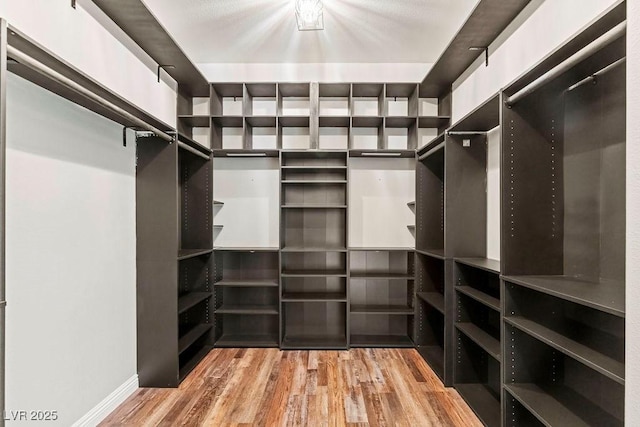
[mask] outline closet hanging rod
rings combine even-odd
[[[616,68],[626,62],[626,56],[619,59],[605,67],[582,80],[576,83],[569,87],[566,91],[568,92],[573,90],[589,82],[597,80],[598,77],[605,74],[610,71]]]
[[[160,130],[114,104],[106,100],[87,89],[65,76],[34,59],[11,45],[7,45],[7,50],[8,56],[25,66],[45,76],[91,100],[108,109],[138,126],[153,133],[160,138],[170,143],[174,141],[173,137],[165,132]]]
[[[510,107],[522,99],[535,91],[595,53],[625,35],[626,31],[626,21],[617,25],[607,32],[577,52],[573,55],[544,74],[505,100],[505,104]]]
[[[422,155],[418,157],[419,162],[420,161],[423,160],[442,148],[444,147],[444,142],[442,142],[436,146],[428,151]]]
[[[196,149],[181,141],[178,141],[178,147],[190,152],[195,155],[207,160],[211,157],[207,155]]]

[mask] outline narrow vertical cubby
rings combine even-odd
[[[384,147],[382,148],[389,150],[406,150],[413,151],[417,148],[418,134],[418,123],[416,117],[388,117],[384,119],[385,124],[384,135],[385,133]]]
[[[177,100],[177,111],[178,115],[176,124],[178,136],[178,140],[198,150],[207,151],[211,144],[210,137],[210,98],[206,97],[194,97],[179,90]]]
[[[214,152],[222,150],[242,150],[247,148],[244,133],[244,88],[243,84],[237,83],[227,83],[223,84],[211,84],[210,112],[211,116],[210,120],[211,146]]]
[[[178,270],[178,333],[179,377],[181,381],[190,372],[209,350],[213,346],[214,338],[212,331],[215,327],[212,303],[214,274],[213,257],[212,253],[180,260]]]
[[[450,307],[451,291],[446,285],[445,279],[446,275],[447,261],[443,258],[435,257],[416,252],[415,261],[415,302],[416,306],[415,333],[414,340],[417,350],[434,371],[446,385],[450,385],[452,367],[446,362],[452,349],[450,344],[452,332]]]
[[[213,150],[242,150],[249,149],[248,143],[250,140],[245,138],[244,121],[243,116],[215,116],[211,118],[211,145]]]
[[[242,117],[245,111],[244,108],[244,98],[245,96],[243,83],[217,83],[211,85],[210,96],[210,113],[212,117],[229,116],[238,117]]]
[[[265,117],[276,117],[278,114],[277,107],[278,103],[277,88],[277,83],[251,83],[245,85],[243,105],[243,115],[246,117],[252,117],[256,116]]]
[[[286,150],[303,150],[317,147],[317,133],[318,83],[281,83],[277,86],[278,94],[277,102],[279,147]]]
[[[215,292],[213,299],[216,320],[215,329],[216,340],[215,347],[277,347],[279,343],[279,314],[280,310],[279,293],[279,253],[275,250],[256,249],[247,248],[243,249],[225,250],[216,251]]]
[[[418,100],[419,98],[418,85],[414,83],[387,83],[385,86],[385,96],[384,115],[387,117],[410,117],[414,118],[418,116]]]
[[[367,250],[350,250],[350,280],[349,285],[350,299],[350,347],[414,347],[413,339],[414,321],[414,286],[413,251],[380,248]]]
[[[178,157],[179,210],[180,226],[180,250],[179,257],[198,251],[211,251],[213,246],[212,239],[213,195],[212,180],[213,176],[212,161],[197,156],[185,150],[178,150]]]
[[[451,123],[452,97],[451,91],[446,92],[435,98],[432,93],[425,93],[424,89],[421,84],[419,91],[418,106],[418,140],[417,147],[423,147],[436,137],[444,133]]]
[[[351,118],[350,143],[349,148],[353,150],[379,150],[384,149],[384,135],[385,89],[384,84],[352,84],[351,110],[352,120]]]
[[[350,141],[349,148],[352,150],[380,150],[384,149],[384,118],[380,117],[360,116],[354,117],[351,118]]]
[[[421,152],[417,152],[419,156],[416,164],[416,251],[427,255],[444,257],[445,252],[445,149],[444,136],[435,140]]]
[[[244,141],[243,145],[245,149],[259,149],[276,150],[280,148],[278,136],[278,127],[276,117],[260,116],[251,116],[245,118],[244,129]]]
[[[303,348],[345,348],[349,345],[347,339],[348,321],[348,294],[347,290],[348,276],[347,227],[347,152],[306,152],[282,151],[281,156],[281,200],[282,204],[281,225],[281,267],[282,289],[281,296],[282,348],[288,349]]]

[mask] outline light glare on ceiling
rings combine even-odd
[[[323,7],[322,0],[295,0],[296,12],[296,18],[299,31],[318,30],[324,30],[323,13]]]

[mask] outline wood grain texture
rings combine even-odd
[[[110,415],[100,426],[368,426],[462,426],[466,427],[481,426],[480,422],[454,389],[445,388],[431,369],[414,349],[353,349],[349,351],[281,351],[277,349],[213,349],[177,389],[140,389]]]

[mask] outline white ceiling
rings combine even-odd
[[[434,63],[479,0],[324,0],[324,31],[299,32],[296,26],[293,0],[144,0],[145,4],[168,31],[193,62],[201,64],[216,63]]]

